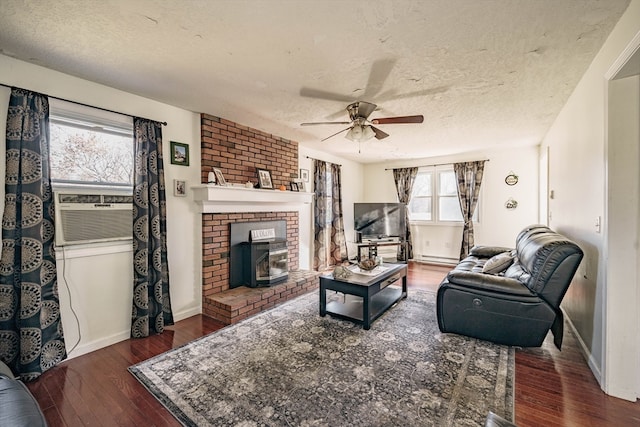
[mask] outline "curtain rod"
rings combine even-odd
[[[308,159],[314,160],[321,161],[328,163],[335,164],[337,163],[328,162],[323,160],[313,158],[309,156],[304,156]],[[337,165],[341,167],[342,166],[341,164],[337,164]]]
[[[91,105],[67,99],[49,95],[44,94],[48,97],[57,100],[68,102],[86,107],[93,108],[104,111],[121,115],[131,117],[137,117],[130,114],[124,113],[117,111]],[[0,82],[0,85],[11,89],[18,86],[8,85]],[[157,122],[165,126],[168,125],[166,121],[162,122]],[[142,118],[146,120],[150,120],[151,119]],[[27,90],[29,89],[24,89]]]
[[[458,162],[450,162],[450,163],[430,164],[426,165],[410,166],[413,167],[419,167],[417,168],[426,167],[435,167],[439,166],[452,165]],[[400,168],[384,168],[385,171],[397,169],[402,169]],[[491,160],[489,159],[478,160],[488,162]]]

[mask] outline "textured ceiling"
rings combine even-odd
[[[418,0],[335,1],[327,0],[198,1],[138,0],[85,1],[0,0],[0,53],[196,112],[205,112],[296,141],[315,149],[364,163],[403,158],[419,158],[539,143],[626,7],[630,0]],[[343,129],[344,125],[301,127],[300,122],[347,120],[346,104],[353,100],[371,101],[380,107],[369,118],[424,114],[424,124],[379,125],[391,137],[356,144],[339,135],[320,143],[321,139]],[[311,98],[309,93],[332,99]]]

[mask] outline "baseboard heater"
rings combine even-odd
[[[428,255],[418,254],[420,255],[414,256],[414,261],[428,263],[432,264],[451,265],[455,265],[460,261],[455,258],[438,256]]]

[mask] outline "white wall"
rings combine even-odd
[[[609,87],[606,78],[608,71],[640,31],[640,1],[632,0],[629,7],[618,23],[584,75],[543,141],[543,148],[549,151],[549,188],[554,191],[555,197],[549,201],[550,226],[576,241],[585,252],[585,257],[563,302],[563,308],[577,331],[592,370],[606,392],[615,396],[634,400],[639,388],[638,345],[637,281],[628,280],[624,283],[607,283],[606,274],[610,260],[606,258],[607,224],[607,199],[614,195],[607,192],[607,169],[614,171],[618,164],[608,164],[607,139],[607,116]],[[625,191],[625,198],[635,202],[637,218],[638,185],[621,185],[616,191]],[[638,179],[637,147],[628,146],[635,168],[634,178]],[[624,149],[624,144],[638,144],[637,140],[609,141],[615,144],[617,150]],[[628,347],[627,329],[632,329],[632,341],[636,346]],[[597,217],[603,220],[602,233],[595,228]],[[624,305],[609,306],[612,299]],[[635,103],[640,102],[636,92]],[[610,95],[616,96],[614,87]],[[618,126],[612,122],[608,125]]]
[[[173,197],[172,186],[174,179],[187,180],[187,186],[200,183],[200,115],[188,111],[0,55],[0,82],[58,97],[168,123],[163,129],[163,150],[168,154],[170,141],[190,144],[190,167],[171,165],[168,156],[165,157],[165,176],[167,184],[167,237],[172,306],[175,319],[179,320],[201,312],[201,220],[190,192],[186,197]],[[58,261],[58,279],[64,331],[68,351],[81,334],[81,341],[69,357],[74,357],[119,341],[129,337],[132,294],[132,274],[131,245],[118,245],[98,250],[86,248],[65,251],[66,262]],[[6,116],[9,89],[0,87],[0,134],[5,135]],[[4,162],[0,162],[0,179],[4,180]],[[79,319],[79,329],[71,309],[71,303]],[[0,157],[4,158],[5,144],[0,144]],[[4,185],[0,185],[0,200],[4,199]],[[67,293],[65,282],[69,288]]]
[[[525,147],[486,151],[461,155],[372,164],[365,165],[364,174],[365,190],[361,201],[382,202],[397,202],[397,195],[393,178],[391,168],[444,164],[464,161],[489,160],[485,165],[479,205],[479,222],[474,224],[476,244],[514,247],[516,234],[527,225],[538,223],[538,146]],[[462,225],[413,225],[412,230],[412,237],[414,244],[414,259],[419,260],[421,255],[425,255],[430,259],[445,258],[444,262],[453,262],[459,258]],[[505,183],[505,177],[512,172],[519,176],[519,182],[511,187]],[[515,210],[507,210],[503,204],[511,197],[519,203]]]

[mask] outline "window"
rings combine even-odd
[[[409,216],[410,220],[415,221],[419,220],[424,221],[431,221],[432,219],[433,206],[432,195],[432,186],[433,174],[430,172],[421,172],[419,171],[415,180],[409,205]]]
[[[463,221],[463,219],[458,198],[457,181],[454,171],[453,170],[437,172],[438,194],[437,200],[438,210],[438,221]]]
[[[419,170],[415,180],[409,205],[409,216],[411,221],[448,222],[446,223],[462,222],[463,219],[458,198],[457,185],[457,180],[454,171],[450,168],[432,170]],[[474,220],[477,220],[477,216],[478,208],[474,214]]]
[[[54,187],[69,184],[76,184],[96,186],[124,187],[131,188],[133,184],[133,131],[131,118],[109,113],[52,99],[50,116],[51,160],[51,174]]]
[[[133,128],[132,118],[92,108],[52,99],[50,103],[50,157],[52,184],[56,199],[55,209],[56,223],[56,246],[63,246],[97,244],[103,247],[114,244],[119,244],[132,238],[132,196],[134,161]]]

